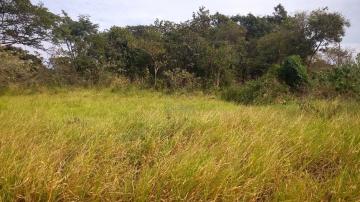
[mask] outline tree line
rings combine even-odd
[[[346,27],[351,26],[349,22],[342,14],[329,11],[327,7],[307,12],[299,12],[291,16],[281,4],[276,6],[272,15],[258,16],[251,14],[230,16],[219,13],[212,14],[204,7],[200,7],[198,11],[194,12],[191,19],[180,23],[163,20],[156,20],[152,25],[144,25],[120,27],[114,26],[107,30],[99,30],[99,26],[91,21],[89,16],[80,16],[76,19],[72,19],[65,11],[58,15],[52,13],[42,5],[34,5],[28,0],[0,0],[0,43],[2,47],[9,47],[20,44],[44,50],[44,41],[53,44],[56,48],[50,59],[49,71],[64,72],[93,84],[100,83],[105,75],[126,77],[130,82],[143,82],[156,88],[179,88],[189,86],[196,86],[203,89],[219,89],[234,85],[240,85],[252,80],[259,79],[268,73],[274,65],[281,65],[290,57],[296,55],[300,63],[306,66],[307,71],[312,71],[319,66],[330,66],[352,60],[349,53],[334,45],[340,44],[345,34]]]

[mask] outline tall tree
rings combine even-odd
[[[55,43],[60,45],[61,48],[65,46],[65,48],[63,51],[64,54],[70,57],[73,64],[77,68],[81,68],[76,65],[76,60],[78,56],[85,55],[90,46],[89,45],[90,38],[98,32],[98,25],[94,24],[90,21],[89,17],[85,16],[80,16],[77,22],[70,18],[67,13],[63,11],[63,16],[61,17],[61,21],[59,25],[55,28],[54,33],[54,37],[53,39]]]
[[[211,18],[210,11],[208,10],[204,7],[200,7],[198,11],[193,13],[193,18],[190,22],[190,26],[192,30],[193,31],[201,34],[205,37],[208,33],[208,31],[211,26]]]
[[[286,10],[282,4],[277,5],[274,9],[273,16],[274,17],[269,17],[272,18],[275,23],[280,24],[285,21],[288,18],[288,14]]]
[[[37,5],[33,5],[29,0],[0,0],[0,46],[11,46],[17,44],[39,48],[43,48],[42,42],[46,40],[50,40],[52,30],[55,25],[57,20],[57,16],[48,11],[48,9],[43,7],[41,4]]]
[[[162,34],[156,28],[152,27],[148,27],[142,35],[142,39],[138,39],[137,46],[138,47],[144,50],[149,55],[151,59],[151,63],[147,66],[151,69],[153,74],[153,79],[154,83],[153,84],[155,88],[157,87],[158,79],[160,71],[164,69],[167,65],[168,64],[167,59],[167,57],[165,45]]]
[[[312,43],[313,50],[308,63],[310,65],[314,56],[316,55],[319,50],[323,50],[329,45],[334,43],[338,43],[342,41],[342,38],[345,34],[345,28],[350,26],[350,22],[343,17],[340,13],[334,12],[329,12],[327,7],[323,9],[319,9],[311,12],[307,19],[306,30],[306,34],[308,38]]]
[[[134,36],[130,30],[126,28],[113,27],[105,33],[107,44],[105,48],[106,67],[111,71],[118,74],[122,74],[130,78],[132,81],[139,78],[144,77],[147,72],[147,66],[151,63],[149,55],[143,50],[136,46],[138,41]]]

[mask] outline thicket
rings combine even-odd
[[[282,82],[279,78],[279,72],[278,74],[279,67],[275,65],[272,68],[270,72],[258,79],[249,81],[244,84],[240,86],[233,86],[222,91],[221,96],[224,100],[244,104],[265,104],[276,103],[283,104],[290,100],[292,96],[290,87]]]
[[[353,98],[358,99],[360,98],[360,63],[355,63],[353,64],[346,64],[329,69],[317,74],[315,78],[313,90],[313,94],[323,97],[328,98],[332,98],[340,96],[349,99]]]

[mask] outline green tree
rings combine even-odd
[[[63,53],[71,58],[72,63],[77,70],[78,71],[82,71],[80,70],[86,67],[82,67],[88,58],[85,57],[90,46],[90,41],[94,38],[92,38],[98,31],[98,25],[94,24],[90,21],[89,17],[85,16],[80,16],[78,21],[73,20],[68,16],[66,12],[63,11],[63,15],[61,19],[60,25],[54,29],[54,37],[53,39],[56,44],[60,45]],[[65,47],[65,49],[62,48]]]
[[[198,11],[193,13],[193,17],[191,21],[190,22],[190,26],[191,30],[202,35],[206,37],[211,26],[211,18],[210,11],[208,10],[204,7],[200,7]]]
[[[38,5],[34,5],[28,0],[0,0],[0,46],[10,46],[18,44],[29,46],[37,48],[43,48],[42,42],[46,40],[50,40],[51,36],[51,32],[56,23],[58,17],[50,12],[40,4]]]
[[[236,23],[226,16],[216,13],[215,15],[211,16],[212,20],[212,27],[210,30],[210,36],[208,40],[210,42],[212,51],[208,56],[206,60],[212,61],[211,66],[211,70],[213,75],[211,76],[214,80],[215,87],[219,88],[221,84],[230,84],[234,78],[236,66],[239,68],[244,61],[243,57],[245,49],[245,37],[246,33],[245,29]]]
[[[229,85],[232,79],[230,75],[234,74],[233,73],[233,65],[236,63],[235,52],[229,44],[225,43],[225,44],[215,48],[213,53],[215,54],[212,56],[213,60],[213,64],[211,64],[212,69],[211,70],[213,75],[214,81],[214,85],[216,88],[220,88],[221,83]]]
[[[278,24],[280,24],[284,22],[288,17],[288,14],[286,10],[283,5],[280,4],[278,5],[274,8],[273,17],[273,21]]]
[[[312,53],[307,64],[311,64],[313,58],[319,50],[323,50],[329,45],[334,43],[338,43],[342,41],[342,38],[345,34],[345,28],[351,25],[350,24],[349,21],[344,18],[344,16],[339,13],[335,12],[329,12],[327,7],[323,9],[319,9],[311,12],[307,19],[307,24],[305,24],[306,28],[306,35],[312,44]]]
[[[154,81],[153,85],[156,89],[157,86],[160,70],[163,70],[167,65],[167,57],[166,50],[163,39],[162,35],[159,31],[155,29],[150,27],[151,28],[147,28],[143,34],[143,37],[137,40],[137,47],[141,48],[142,49],[148,54],[151,59],[151,63],[147,66],[152,70],[153,76],[153,81]]]
[[[249,15],[243,16],[239,15],[232,17],[232,19],[247,30],[246,35],[247,40],[251,40],[252,39],[261,37],[267,34],[267,33],[271,32],[272,28],[273,28],[271,23],[269,23],[268,18],[255,16],[254,15],[250,13]]]
[[[130,46],[134,38],[130,32],[127,29],[118,27],[113,27],[106,33],[105,34],[107,43],[105,48],[106,66],[108,68],[112,71],[116,73],[122,74],[126,74],[127,68],[127,66],[129,62],[128,60],[130,52]]]

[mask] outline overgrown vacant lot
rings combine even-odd
[[[314,200],[338,200],[355,201],[360,199],[360,107],[355,103],[340,101],[320,101],[297,104],[262,106],[240,106],[204,96],[173,96],[150,92],[112,93],[108,91],[77,90],[72,92],[46,93],[39,93],[31,95],[3,95],[0,100],[0,201],[24,200],[29,201],[87,201],[92,200],[107,201],[127,201],[190,200],[197,201],[220,200],[231,201],[235,200],[246,201],[291,200],[297,201]]]

